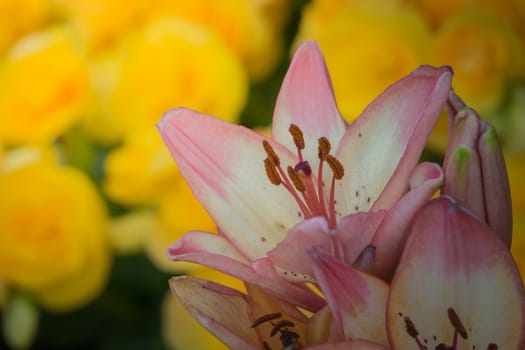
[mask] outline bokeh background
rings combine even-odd
[[[497,128],[505,152],[513,197],[515,226],[513,252],[521,271],[525,273],[525,116],[525,2],[520,0],[396,0],[124,0],[0,0],[0,349],[219,349],[224,348],[194,325],[168,292],[168,280],[172,275],[188,273],[234,285],[238,282],[191,264],[171,263],[165,256],[166,248],[186,231],[193,229],[216,231],[212,221],[188,189],[154,128],[164,111],[182,105],[266,132],[281,81],[294,50],[303,40],[316,40],[324,52],[341,112],[350,123],[382,89],[422,64],[451,65],[455,72],[453,85],[457,93]],[[439,161],[446,143],[447,125],[444,116],[438,123],[425,156]]]

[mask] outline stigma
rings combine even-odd
[[[263,147],[267,156],[264,161],[264,165],[267,177],[273,185],[282,186],[289,192],[297,203],[301,212],[305,219],[317,216],[322,216],[326,218],[330,228],[335,230],[336,225],[335,192],[335,181],[343,178],[344,174],[344,167],[334,156],[330,154],[331,146],[329,140],[325,137],[318,138],[318,151],[319,165],[315,176],[309,162],[303,158],[303,150],[305,147],[305,140],[301,129],[296,124],[290,124],[289,131],[296,147],[298,161],[294,166],[288,165],[285,170],[276,152],[267,140],[263,140]],[[330,185],[330,190],[327,195],[324,190],[323,173],[325,163],[329,167],[332,173]]]

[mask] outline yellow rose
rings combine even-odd
[[[500,106],[504,95],[505,89],[510,80],[523,75],[524,67],[524,47],[510,27],[497,19],[488,15],[471,12],[466,12],[447,20],[438,30],[432,44],[432,51],[430,63],[434,65],[450,65],[454,70],[454,90],[464,99],[467,104],[477,110],[482,116],[486,116]]]
[[[428,0],[403,0],[403,2],[409,4],[415,8],[423,14],[433,27],[439,26],[443,21],[452,16],[464,10],[468,6],[469,1],[465,0],[446,0],[442,1]]]
[[[5,52],[16,40],[32,31],[42,27],[50,21],[53,11],[52,0],[26,0],[22,1],[16,0],[0,0],[0,53]]]
[[[173,19],[160,19],[148,24],[136,37],[121,65],[115,86],[109,97],[109,110],[122,136],[138,130],[152,128],[166,110],[182,105],[231,121],[237,120],[245,102],[248,88],[246,75],[237,57],[215,36],[203,29],[189,23]]]
[[[110,260],[106,232],[107,219],[104,204],[93,185],[85,175],[76,169],[45,162],[37,162],[0,174],[0,192],[2,196],[0,203],[0,277],[8,286],[31,292],[43,306],[53,310],[67,310],[84,305],[98,295],[105,285],[108,276]]]
[[[331,74],[338,105],[344,117],[350,121],[354,119],[385,87],[407,74],[425,61],[429,33],[424,21],[418,14],[393,2],[376,1],[372,2],[351,1],[343,3],[335,1],[314,1],[304,10],[296,45],[305,40],[315,40],[319,43]]]
[[[289,5],[288,1],[278,0],[252,1],[248,0],[217,0],[213,1],[203,0],[188,1],[184,0],[160,0],[153,3],[150,9],[150,17],[171,16],[202,26],[218,35],[235,53],[241,57],[248,69],[252,78],[258,79],[266,77],[273,69],[281,56],[284,44],[282,33],[286,19]]]
[[[109,46],[126,34],[126,32],[135,28],[143,19],[142,15],[147,1],[141,0],[77,0],[73,1],[67,0],[55,0],[67,19],[79,34],[89,51],[99,51]]]
[[[85,63],[74,47],[72,39],[64,28],[56,28],[40,33],[34,34],[23,39],[10,51],[4,63],[0,68],[0,136],[8,144],[46,143],[52,141],[78,120],[79,110],[86,100],[89,89],[89,79]]]

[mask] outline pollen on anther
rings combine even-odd
[[[327,155],[326,160],[332,171],[334,175],[334,176],[337,180],[341,179],[344,175],[344,168],[342,164],[334,157],[330,155]]]
[[[289,177],[297,191],[302,192],[303,192],[307,189],[306,188],[303,182],[300,178],[295,170],[290,166],[288,166],[287,170]]]
[[[451,323],[455,329],[461,336],[463,339],[467,339],[468,336],[465,328],[459,317],[453,308],[449,307],[447,313],[448,313],[448,317]]]
[[[319,159],[324,160],[325,160],[331,149],[331,145],[329,141],[326,137],[322,137],[318,139],[318,155]]]
[[[277,154],[273,148],[267,140],[263,140],[263,146],[268,158],[270,158],[276,166],[279,166],[280,164],[280,159]]]
[[[264,161],[264,165],[266,173],[267,176],[272,184],[276,185],[280,185],[282,182],[282,180],[279,173],[276,168],[275,164],[271,158],[266,158]]]
[[[294,143],[295,144],[297,148],[301,150],[305,148],[305,143],[303,134],[301,130],[297,125],[293,124],[291,124],[289,128],[289,131],[292,136]]]

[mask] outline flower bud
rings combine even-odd
[[[505,243],[510,246],[512,231],[512,214],[509,184],[503,156],[495,130],[490,124],[480,120],[475,111],[469,108],[450,108],[449,112],[456,109],[457,113],[451,120],[451,124],[449,142],[444,161],[445,182],[442,193],[453,197],[463,206],[482,221],[486,222]],[[452,94],[450,103],[460,106],[458,97]]]

